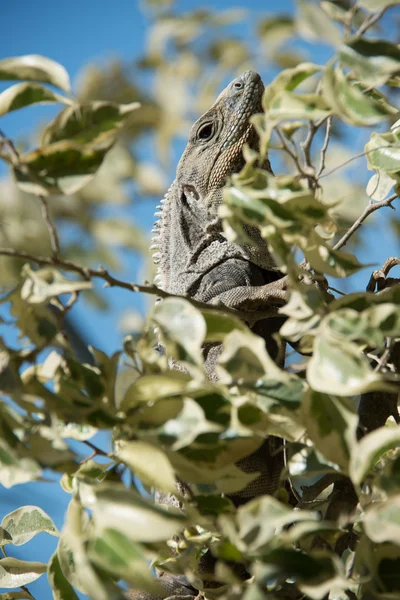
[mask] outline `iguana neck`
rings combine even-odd
[[[250,285],[254,279],[249,273],[249,262],[265,268],[275,269],[265,244],[259,252],[259,261],[253,250],[230,243],[224,237],[218,215],[218,208],[222,201],[222,191],[228,176],[242,168],[244,161],[242,150],[245,143],[257,147],[258,139],[250,120],[252,115],[262,110],[261,100],[264,87],[257,73],[247,71],[228,85],[213,105],[192,127],[186,148],[178,165],[175,180],[162,201],[156,214],[158,218],[153,230],[154,235],[151,248],[154,252],[153,258],[158,267],[155,283],[165,291],[178,294],[186,293],[208,302],[220,292],[239,285]],[[263,245],[260,235],[255,231],[255,243]]]

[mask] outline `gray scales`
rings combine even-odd
[[[184,294],[207,303],[221,302],[228,307],[253,310],[259,303],[264,309],[269,300],[275,306],[270,314],[276,314],[276,300],[284,301],[285,283],[257,229],[248,226],[245,233],[255,244],[246,246],[228,242],[224,235],[218,213],[227,177],[244,167],[243,147],[246,143],[253,148],[258,148],[258,135],[249,120],[252,115],[263,111],[261,102],[264,86],[259,75],[248,70],[228,85],[210,109],[195,122],[191,129],[188,143],[178,165],[175,179],[158,208],[153,240],[154,261],[158,266],[155,282],[162,290],[172,294]],[[240,468],[249,473],[260,473],[259,477],[243,490],[230,498],[237,506],[258,495],[275,493],[283,466],[282,442],[270,435],[256,452],[238,462]],[[169,600],[183,600],[198,594],[184,578],[168,576],[164,574],[158,580],[167,591]],[[258,321],[252,327],[253,331],[263,337],[270,355],[276,359],[277,347],[272,335],[280,329],[282,317],[272,317]],[[214,367],[221,349],[221,345],[212,345],[204,348],[206,368],[210,378],[215,380]],[[143,592],[130,590],[125,597],[131,600],[159,600],[154,596]],[[273,172],[267,159],[262,167]]]

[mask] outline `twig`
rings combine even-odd
[[[329,176],[342,168],[346,166],[353,161],[359,158],[366,156],[370,153],[383,148],[387,147],[386,145],[382,145],[363,152],[356,155],[355,155],[342,163],[333,168],[329,171],[319,176],[318,179],[320,179]]]
[[[346,40],[350,37],[352,32],[351,28],[353,19],[358,9],[358,6],[356,1],[355,3],[352,7],[348,13],[348,15],[345,23],[345,27],[344,36]]]
[[[297,153],[296,153],[291,149],[284,136],[280,129],[277,126],[276,131],[277,133],[283,146],[283,148],[290,156],[293,160],[300,175],[305,175],[299,161]]]
[[[325,168],[326,153],[330,139],[331,134],[332,130],[332,114],[327,119],[325,139],[320,153],[320,162],[318,170],[316,175],[317,181]]]
[[[104,456],[109,458],[110,456],[108,453],[99,448],[91,442],[87,440],[83,440],[83,443],[89,447],[93,450],[93,454],[89,457],[91,458],[94,456],[99,455]]]
[[[394,210],[396,209],[392,206],[392,202],[398,197],[396,193],[386,199],[376,203],[368,205],[360,216],[338,242],[333,246],[333,250],[338,250],[344,246],[348,241],[353,234],[359,229],[364,221],[369,215],[383,207],[388,206]]]
[[[388,9],[394,7],[399,3],[392,3],[382,8],[381,10],[367,18],[352,37],[354,39],[359,37],[362,35],[372,26],[379,20],[380,20],[383,15]]]
[[[59,236],[55,225],[51,218],[47,201],[43,195],[37,195],[38,198],[41,204],[41,213],[45,224],[49,233],[50,240],[53,258],[57,258],[59,256],[60,252]]]

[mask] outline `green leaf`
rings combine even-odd
[[[219,311],[207,310],[202,310],[201,312],[205,320],[207,330],[204,342],[205,341],[210,343],[221,342],[224,340],[225,336],[235,330],[247,331],[246,325],[239,319],[231,315],[225,314]]]
[[[93,508],[93,514],[96,530],[100,533],[107,529],[113,529],[122,533],[133,541],[150,542],[156,542],[166,540],[180,531],[186,525],[186,518],[182,514],[169,512],[154,504],[141,498],[136,492],[114,485],[95,489],[96,501]]]
[[[108,571],[116,578],[121,578],[127,581],[137,589],[143,590],[158,597],[165,595],[165,589],[151,576],[147,558],[142,549],[137,543],[133,542],[125,535],[121,532],[113,529],[106,529],[102,532],[101,537],[96,538],[90,547],[89,552],[90,557],[99,567]]]
[[[358,0],[358,5],[359,5],[364,8],[365,8],[371,12],[376,12],[387,7],[397,4],[390,0]]]
[[[51,84],[59,88],[68,93],[71,88],[68,74],[64,67],[55,61],[46,57],[38,55],[27,55],[17,57],[7,58],[0,61],[0,80],[25,80]]]
[[[366,511],[363,522],[364,528],[366,533],[371,540],[379,544],[385,542],[391,542],[400,546],[400,496],[396,495],[388,498],[383,503],[371,503]]]
[[[358,346],[345,340],[336,340],[323,335],[317,335],[314,346],[314,353],[308,364],[307,371],[308,382],[313,389],[317,391],[338,396],[350,396],[369,391],[385,389],[385,384],[382,376],[372,370],[369,360]]]
[[[315,231],[311,231],[305,240],[301,239],[300,244],[306,259],[317,272],[335,277],[339,277],[343,278],[356,272],[364,267],[353,254],[339,250],[335,250]]]
[[[0,588],[13,588],[28,584],[36,580],[47,570],[47,566],[45,563],[37,562],[30,562],[8,557],[6,558],[0,559]]]
[[[378,202],[384,200],[388,196],[395,185],[396,181],[381,169],[377,169],[376,173],[371,177],[367,185],[366,190],[367,195],[373,200]]]
[[[0,116],[33,104],[43,104],[59,102],[68,103],[68,99],[38,84],[28,83],[19,83],[7,89],[0,94]]]
[[[137,379],[128,389],[125,394],[120,406],[121,411],[127,411],[143,403],[152,402],[165,398],[171,398],[175,396],[180,397],[186,390],[191,382],[191,378],[185,373],[178,371],[172,371],[165,374],[143,376]]]
[[[77,144],[100,143],[120,129],[126,118],[130,116],[133,111],[139,108],[140,104],[136,102],[129,104],[118,104],[115,102],[96,101],[88,104],[75,104],[64,109],[43,131],[41,140],[43,145],[45,146],[66,140]]]
[[[342,63],[346,66],[351,69],[358,79],[368,86],[379,86],[384,84],[394,75],[400,73],[400,49],[395,45],[383,40],[372,40],[364,38],[358,38],[353,41],[346,44],[341,45],[339,49],[339,56]]]
[[[295,67],[281,71],[278,75],[265,89],[262,102],[264,111],[267,112],[269,109],[272,101],[277,94],[282,91],[292,91],[305,80],[317,72],[321,70],[321,67],[312,63],[301,63]]]
[[[65,140],[49,145],[20,156],[19,164],[12,169],[19,188],[27,193],[40,194],[47,196],[51,194],[65,194],[70,195],[76,192],[90,181],[102,163],[107,152],[114,142],[114,137],[110,138],[95,146],[77,144],[71,141]]]
[[[49,299],[63,294],[72,293],[92,288],[92,282],[88,281],[71,280],[65,277],[56,268],[45,268],[34,271],[28,264],[23,267],[21,275],[24,280],[21,290],[21,299],[31,304],[40,304],[47,303]]]
[[[276,95],[271,103],[267,114],[269,118],[279,122],[288,119],[299,119],[316,120],[323,119],[331,114],[331,110],[325,99],[321,96],[317,94],[297,94],[286,91],[281,91]]]
[[[131,469],[144,484],[166,492],[176,493],[176,482],[173,469],[170,462],[163,451],[156,447],[148,443],[140,441],[133,441],[127,442],[122,440],[116,444],[116,456]]]
[[[0,482],[4,487],[9,488],[17,484],[24,483],[35,480],[39,477],[41,470],[37,462],[29,458],[21,458],[5,441],[0,439]]]
[[[395,180],[400,182],[400,128],[393,126],[391,131],[385,134],[372,133],[370,140],[365,147],[365,151],[369,168],[383,171]]]
[[[302,520],[312,521],[318,519],[317,514],[304,510],[296,512],[292,508],[280,502],[271,496],[261,496],[263,497],[253,499],[238,509],[237,513],[238,533],[238,539],[234,541],[245,555],[249,553],[262,553],[276,535],[277,531],[290,524]]]
[[[340,118],[353,125],[364,126],[370,126],[388,118],[392,114],[396,113],[397,109],[389,105],[389,103],[382,98],[377,99],[365,92],[358,82],[353,82],[337,67],[330,65],[325,70],[323,78],[323,87],[325,99]]]
[[[386,452],[399,447],[400,443],[400,427],[381,427],[376,430],[364,436],[354,448],[349,467],[350,476],[355,485],[360,485],[364,479]]]
[[[166,298],[162,302],[155,306],[150,319],[158,326],[164,343],[169,353],[173,355],[176,359],[193,362],[202,366],[203,360],[201,349],[206,333],[206,324],[203,315],[187,301],[179,298]]]
[[[356,443],[356,432],[358,425],[358,415],[344,400],[331,395],[323,394],[310,390],[305,395],[300,410],[301,419],[306,429],[308,435],[318,451],[330,461],[339,465],[342,469],[347,470],[351,453]],[[330,387],[334,394],[334,386]]]
[[[321,8],[318,3],[312,2],[305,0],[296,0],[298,11],[296,17],[297,28],[300,34],[307,39],[313,41],[319,41],[322,39],[325,43],[329,43],[333,45],[337,45],[341,38],[341,33],[338,27],[327,15]]]
[[[61,569],[57,553],[56,551],[50,559],[48,567],[48,578],[53,594],[53,600],[78,600],[78,597],[73,588],[64,575]]]
[[[35,506],[25,506],[13,511],[5,516],[1,522],[1,526],[7,533],[11,539],[0,540],[0,545],[4,545],[10,543],[16,546],[22,545],[29,541],[35,536],[40,533],[47,533],[51,535],[58,536],[59,534],[51,518],[41,509]]]

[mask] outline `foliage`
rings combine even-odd
[[[15,200],[9,208],[10,229],[3,235],[2,278],[11,324],[20,337],[15,347],[1,341],[0,384],[4,399],[0,407],[0,483],[6,488],[42,478],[43,470],[61,475],[60,484],[71,499],[62,532],[38,506],[24,506],[2,518],[0,533],[0,587],[10,589],[1,598],[33,598],[26,586],[47,571],[54,599],[74,600],[81,591],[95,600],[122,599],[121,581],[157,595],[163,593],[147,562],[169,573],[183,574],[207,599],[316,598],[396,598],[399,590],[400,532],[400,433],[396,421],[400,351],[399,284],[388,274],[400,261],[391,258],[372,278],[368,289],[335,298],[327,286],[333,277],[344,280],[362,268],[363,256],[341,250],[373,211],[393,205],[400,185],[400,126],[394,105],[400,72],[400,50],[393,42],[369,36],[392,3],[362,0],[357,4],[344,2],[298,3],[298,15],[266,17],[258,23],[255,64],[279,66],[280,72],[265,89],[262,114],[252,118],[261,140],[259,153],[246,149],[246,167],[227,182],[221,214],[225,232],[230,240],[245,240],[244,224],[257,226],[289,283],[289,299],[281,311],[287,318],[279,334],[303,354],[280,369],[269,357],[262,341],[243,324],[258,319],[257,310],[246,313],[170,297],[151,285],[137,285],[118,279],[104,268],[90,266],[101,260],[110,268],[118,269],[112,243],[142,252],[146,244],[136,225],[119,218],[105,219],[95,209],[101,203],[129,204],[122,183],[129,178],[143,195],[160,194],[164,185],[161,168],[172,140],[189,122],[188,108],[196,97],[195,112],[209,105],[226,75],[248,68],[253,49],[229,34],[229,25],[247,17],[238,11],[174,14],[168,2],[147,2],[152,18],[148,49],[136,67],[153,73],[157,97],[153,99],[117,64],[87,71],[77,97],[72,94],[66,69],[48,58],[33,55],[0,60],[0,79],[18,81],[0,95],[0,115],[41,101],[66,105],[45,128],[36,149],[24,151],[1,133],[0,158],[9,165],[16,187],[6,183]],[[99,278],[108,286],[165,298],[152,309],[140,334],[126,337],[121,350],[110,356],[90,347],[90,360],[81,361],[64,330],[72,307],[83,298],[104,299],[94,284]],[[276,497],[262,496],[236,509],[226,495],[240,490],[255,477],[239,470],[237,461],[257,449],[270,433],[285,440],[286,468]],[[370,128],[361,164],[374,172],[366,188],[370,203],[363,207],[358,182],[345,181],[329,164],[335,164],[345,127]],[[58,546],[48,565],[7,556],[41,532],[59,537]],[[322,37],[332,48],[332,59],[321,65],[303,60],[304,43],[289,53],[282,44],[300,37],[311,41]],[[201,348],[210,341],[222,343],[217,382],[208,381]],[[197,567],[207,548],[217,560],[215,578],[221,585],[208,587]],[[151,165],[140,160],[138,141],[148,135],[158,150],[159,162]],[[57,228],[72,222],[88,241],[81,253]],[[142,489],[174,494],[182,510],[156,505]],[[113,434],[108,453],[91,441],[98,430]],[[268,149],[274,159],[275,177],[260,167]],[[240,562],[253,577],[244,582],[234,573]],[[190,484],[190,494],[176,491],[176,478]],[[170,358],[180,362],[186,370],[169,370]],[[360,415],[376,410],[367,424]],[[160,340],[167,354],[156,351]]]

